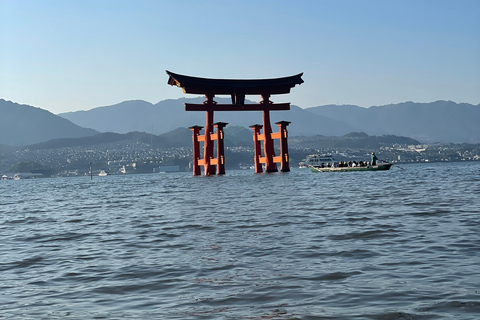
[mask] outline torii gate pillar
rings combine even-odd
[[[223,128],[229,123],[222,122],[218,122],[213,124],[216,129],[216,134],[214,135],[215,139],[217,142],[217,156],[216,160],[217,170],[217,174],[225,174],[225,165],[224,144],[224,133]]]
[[[206,107],[206,122],[204,140],[204,175],[215,175],[216,167],[210,162],[212,162],[214,147],[212,139],[213,131],[213,126],[214,112],[213,108],[216,103],[213,99],[214,95],[212,94],[205,94],[207,100],[203,103]]]
[[[284,121],[279,121],[281,122],[276,122],[280,129],[279,133],[280,145],[280,152],[281,162],[280,160],[281,168],[281,172],[289,172],[290,170],[289,165],[288,144],[288,135],[287,126],[292,122]]]
[[[203,126],[193,126],[189,128],[192,130],[193,151],[193,175],[201,175],[201,171],[199,163],[200,161],[200,152],[199,137],[199,133],[202,128],[203,130]]]
[[[268,108],[263,108],[263,123],[264,143],[265,165],[265,171],[268,173],[274,172],[278,172],[277,166],[274,160],[275,154],[274,149],[274,145],[273,140],[271,136],[272,132],[270,121],[270,113]],[[262,97],[263,100],[259,103],[262,105],[267,106],[274,104],[269,100],[270,94],[263,94]]]
[[[254,134],[253,138],[254,142],[254,155],[255,173],[262,173],[263,171],[261,161],[261,144],[259,138],[261,128],[262,130],[262,125],[256,124],[249,127],[254,130]]]

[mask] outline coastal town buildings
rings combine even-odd
[[[192,147],[154,148],[147,143],[138,142],[127,144],[108,144],[93,146],[46,149],[12,148],[8,150],[0,149],[0,176],[5,175],[10,178],[19,173],[25,178],[32,178],[58,176],[80,176],[89,174],[91,162],[93,174],[97,174],[104,169],[108,174],[151,173],[178,171],[191,171]],[[293,142],[290,146],[291,164],[293,168],[309,154],[332,154],[338,161],[353,160],[366,160],[371,151],[375,151],[381,159],[394,163],[438,162],[457,161],[480,161],[480,144],[436,144],[404,145],[396,144],[380,146],[374,150],[370,148],[332,147],[315,148],[295,145]],[[225,166],[229,169],[250,169],[253,164],[254,146],[237,145],[225,147],[225,152],[229,156]]]

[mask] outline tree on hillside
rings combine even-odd
[[[31,172],[37,170],[45,170],[46,168],[42,165],[39,163],[31,161],[22,161],[13,165],[10,169],[11,172]]]

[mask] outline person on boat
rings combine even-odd
[[[371,155],[371,162],[373,166],[377,164],[377,162],[378,158],[376,157],[375,152],[372,152]]]
[[[352,162],[352,167],[356,167],[357,166],[357,162],[355,161]]]

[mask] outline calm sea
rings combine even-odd
[[[315,173],[299,169],[283,174],[254,174],[250,171],[227,171],[226,176],[194,177],[188,173],[113,176],[0,181],[0,318],[13,319],[376,319],[480,319],[480,163],[432,163],[395,166],[387,172]]]

